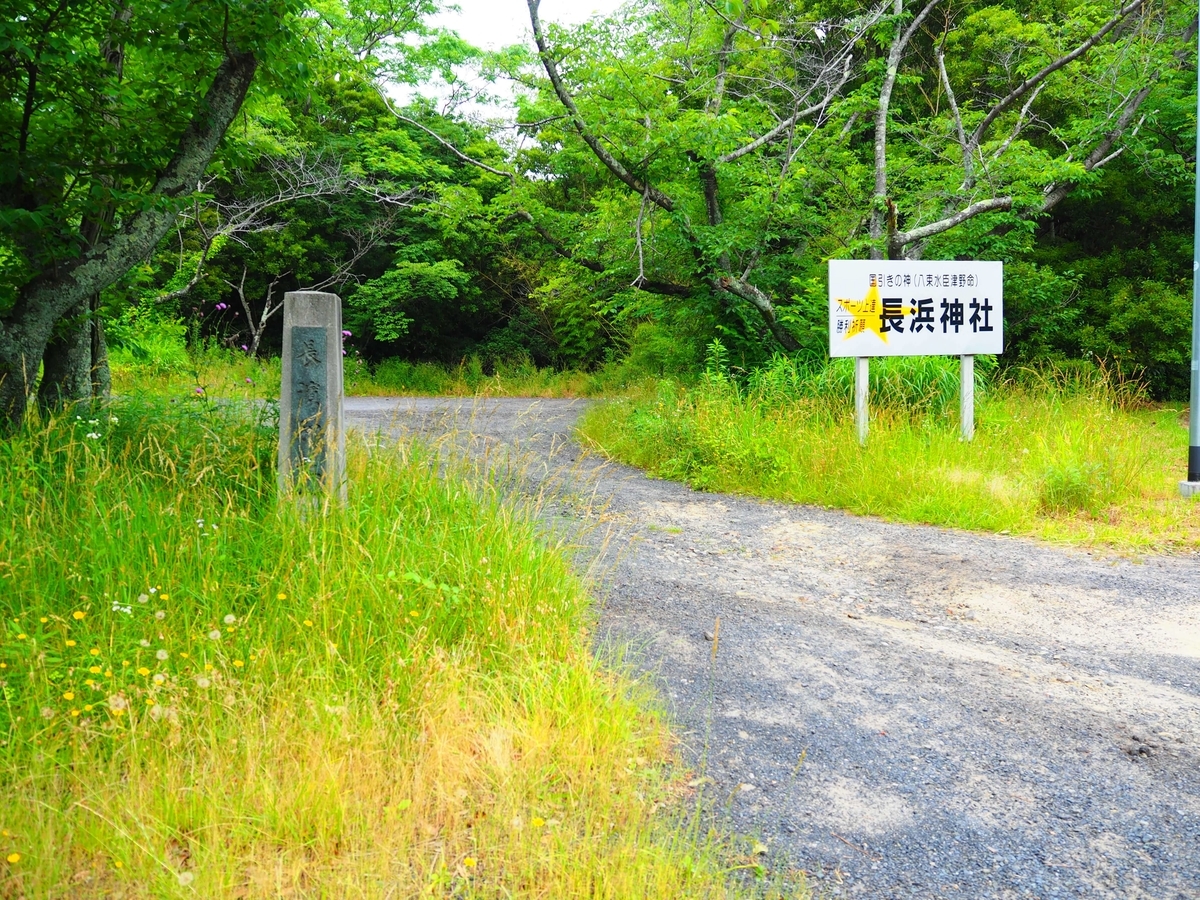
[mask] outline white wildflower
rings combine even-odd
[[[156,653],[156,658],[160,661],[164,661],[168,659],[169,655],[168,651],[164,649],[159,649]]]

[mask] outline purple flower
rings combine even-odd
[[[345,337],[350,337],[352,336],[352,332],[348,330],[343,330],[342,332],[342,336]]]
[[[203,388],[199,386],[195,388],[195,393],[198,395],[203,395],[204,391],[204,389]]]
[[[343,348],[342,353],[343,356],[347,355],[347,351],[344,349]]]
[[[222,302],[217,304],[215,308],[217,311],[222,311],[228,309],[228,305]]]
[[[246,352],[248,352],[248,346],[244,344],[242,346],[241,344],[241,349]]]

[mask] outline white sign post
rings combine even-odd
[[[974,434],[974,355],[1003,352],[1003,267],[1001,262],[887,261],[830,260],[829,265],[829,328],[831,357],[856,357],[856,424],[860,443],[865,444],[867,435],[868,359],[873,356],[912,356],[945,355],[961,357],[961,400],[960,417],[963,439],[970,442]]]

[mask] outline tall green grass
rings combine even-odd
[[[529,512],[513,506],[492,481],[422,444],[350,441],[350,504],[321,512],[275,502],[274,423],[198,399],[186,404],[131,403],[36,424],[0,444],[0,897],[718,897],[733,894],[724,871],[738,845],[708,837],[698,817],[681,818],[684,774],[673,768],[671,738],[643,687],[590,657],[588,594],[560,548],[548,547]]]
[[[873,365],[870,435],[866,449],[857,445],[848,365],[840,364],[810,371],[781,359],[768,369],[736,381],[717,370],[691,390],[663,381],[656,393],[592,408],[580,423],[581,434],[604,452],[665,478],[682,480],[696,487],[840,508],[907,521],[1035,535],[1047,539],[1145,549],[1200,546],[1200,505],[1181,502],[1176,489],[1186,457],[1187,434],[1178,409],[1152,408],[1142,402],[1136,384],[1094,367],[1076,366],[1021,372],[1002,380],[978,371],[976,438],[971,444],[960,441],[957,413],[957,361],[896,359]]]
[[[352,354],[346,358],[344,372],[346,393],[354,396],[594,397],[620,391],[648,377],[641,369],[615,363],[594,372],[539,367],[525,359],[486,365],[480,357],[470,355],[452,366],[392,358],[373,365]],[[114,353],[112,367],[114,392],[120,395],[136,394],[179,398],[195,396],[221,397],[278,396],[281,378],[279,358],[257,358],[226,348],[202,346],[163,357],[135,358],[126,352]]]

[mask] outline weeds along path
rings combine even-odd
[[[778,859],[809,870],[818,895],[881,898],[1200,898],[1200,560],[1190,557],[1110,558],[1014,538],[891,524],[831,511],[696,492],[587,455],[570,438],[581,402],[353,399],[347,402],[347,419],[357,427],[435,433],[457,430],[458,438],[498,460],[524,459],[524,483],[558,485],[547,508],[559,523],[592,522],[577,531],[600,576],[600,628],[607,640],[634,645],[640,665],[657,679],[708,796],[740,832],[757,835]]]

